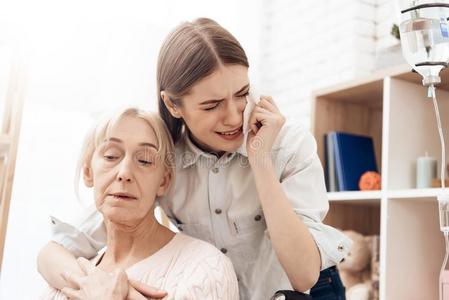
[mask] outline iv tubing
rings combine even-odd
[[[434,85],[433,84],[429,86],[429,92],[431,93],[433,100],[438,128],[440,138],[441,146],[441,175],[441,185],[444,190],[445,187],[445,167],[446,169],[445,162],[445,144],[443,132],[442,128],[441,123],[438,105],[436,97],[436,93]]]

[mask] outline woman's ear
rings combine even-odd
[[[181,118],[182,116],[178,108],[171,100],[165,91],[161,91],[161,97],[166,107],[170,113],[174,118]]]
[[[170,172],[167,170],[166,169],[157,192],[157,196],[160,197],[165,195],[168,190],[169,185],[170,187],[171,177],[172,177]]]
[[[90,188],[93,187],[93,182],[94,184],[93,178],[92,169],[90,166],[84,165],[83,168],[83,179],[86,186]]]

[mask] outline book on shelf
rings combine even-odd
[[[325,169],[327,187],[329,192],[342,191],[354,191],[359,190],[359,182],[360,178],[365,172],[370,171],[378,172],[375,156],[373,139],[368,136],[358,135],[349,133],[333,131],[325,134],[325,153],[326,165]]]

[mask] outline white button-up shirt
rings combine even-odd
[[[278,290],[292,288],[287,277],[278,260],[271,243],[257,191],[252,171],[244,151],[228,153],[219,158],[199,150],[185,134],[175,147],[176,169],[174,186],[166,197],[159,199],[159,204],[167,215],[180,231],[213,244],[230,258],[237,274],[241,299],[268,299]],[[272,160],[279,180],[298,217],[307,225],[320,251],[322,269],[335,265],[345,257],[352,242],[339,231],[322,223],[329,207],[325,186],[322,166],[316,152],[316,143],[310,132],[296,125],[286,123],[282,128],[272,149]],[[105,242],[105,230],[100,213],[91,213],[80,229],[74,229],[53,218],[54,239],[78,256],[92,257]]]

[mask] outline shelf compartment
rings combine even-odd
[[[330,202],[329,212],[324,220],[324,223],[332,226],[341,230],[353,230],[365,235],[380,235],[380,201],[362,204],[334,202]]]
[[[438,206],[437,201],[410,201],[406,199],[389,199],[387,211],[386,242],[386,259],[384,267],[385,272],[383,280],[385,284],[385,300],[402,299],[438,299],[438,281],[439,273],[443,260],[445,246],[443,236],[439,229]]]
[[[411,189],[416,187],[416,161],[419,156],[424,156],[427,151],[429,156],[435,157],[438,161],[438,177],[441,164],[441,150],[440,143],[433,104],[431,100],[427,98],[427,89],[420,84],[399,79],[391,78],[389,82],[390,89],[386,93],[387,102],[389,102],[389,112],[385,115],[388,129],[384,142],[386,146],[384,154],[388,159],[387,180],[382,182],[387,190],[398,190]],[[449,127],[449,106],[449,92],[444,90],[437,90],[437,95],[440,113],[443,129],[446,133]],[[446,152],[446,161],[449,161],[449,151]]]

